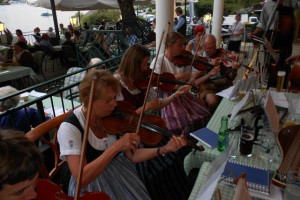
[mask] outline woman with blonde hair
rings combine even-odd
[[[80,156],[82,145],[82,140],[88,114],[90,114],[90,122],[89,133],[86,152],[86,158],[83,163],[82,186],[81,192],[88,191],[101,191],[107,193],[112,200],[127,199],[150,199],[149,195],[135,168],[134,163],[142,162],[167,153],[174,152],[187,145],[183,138],[174,136],[166,145],[160,147],[150,148],[138,148],[141,141],[139,134],[135,133],[127,133],[126,129],[120,131],[120,135],[113,135],[103,127],[102,118],[110,116],[117,106],[117,98],[120,91],[119,81],[109,72],[104,70],[93,70],[87,74],[80,84],[79,89],[80,97],[82,105],[74,110],[65,122],[62,123],[58,132],[58,140],[60,148],[60,158],[67,161],[69,169],[72,175],[69,184],[68,192],[70,196],[74,196],[76,184],[80,162]],[[95,91],[93,97],[89,96],[93,80],[95,83]],[[93,106],[90,113],[88,113],[89,99],[93,98]]]

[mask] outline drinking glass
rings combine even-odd
[[[296,112],[298,105],[299,107],[300,94],[298,93],[289,92],[287,95],[288,103],[288,115],[284,120],[284,127],[292,125],[296,125]]]
[[[286,73],[285,71],[278,71],[277,76],[277,78],[276,91],[279,92],[283,89],[283,86]]]
[[[286,187],[284,193],[284,200],[299,200],[300,198],[300,171],[288,171],[287,176]]]
[[[262,75],[261,78],[261,86],[260,84],[261,91],[262,93],[266,93],[267,89],[268,81],[268,74],[264,74],[266,75]]]
[[[239,151],[239,146],[241,131],[233,131],[233,136],[231,137],[233,141],[233,143],[232,150],[230,155],[230,159],[236,159],[237,155],[238,157]]]
[[[240,146],[240,155],[248,157],[251,157],[252,155],[253,144],[254,140],[254,136],[255,132],[254,128],[251,127],[246,125],[242,125],[241,129]]]

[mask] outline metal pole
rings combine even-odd
[[[82,30],[81,27],[81,20],[80,11],[78,9],[78,14],[79,22],[79,26],[80,30],[79,28],[80,32]]]
[[[58,40],[60,39],[59,32],[58,24],[57,20],[56,9],[54,0],[50,0],[52,13],[53,17],[54,25],[56,36]]]

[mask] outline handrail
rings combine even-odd
[[[54,91],[48,93],[41,97],[39,97],[33,100],[30,100],[19,105],[6,111],[7,112],[0,113],[0,117],[6,116],[7,115],[11,115],[15,112],[23,108],[25,108],[34,105],[35,103],[39,113],[39,117],[44,121],[45,121],[45,116],[42,101],[48,98],[51,98],[51,105],[53,110],[54,110],[52,96],[59,95],[61,98],[63,108],[63,112],[67,112],[66,111],[64,107],[63,97],[62,95],[64,91],[67,91],[74,87],[79,85],[80,81],[79,81],[75,83],[67,86],[63,86],[59,88]],[[46,81],[37,85],[21,90],[13,94],[8,95],[4,97],[0,98],[0,102],[4,101],[9,98],[19,95],[26,92],[30,92],[42,86],[45,86],[51,83],[55,83],[66,78],[90,69],[95,68],[104,64],[120,60],[122,56],[118,56],[118,57],[113,58],[91,66],[86,67],[74,72],[54,78],[51,80]],[[117,66],[116,66],[106,69],[113,72],[117,69]],[[72,105],[72,109],[74,109],[74,107],[73,100],[71,100]]]

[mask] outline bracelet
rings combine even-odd
[[[159,146],[157,149],[157,156],[162,156],[160,155],[165,156],[165,154],[161,154],[160,151],[161,148]]]

